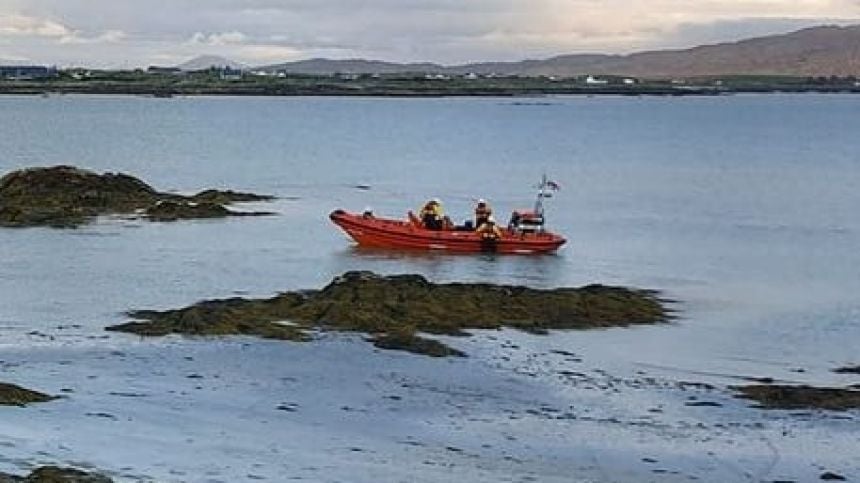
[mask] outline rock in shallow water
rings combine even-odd
[[[480,284],[435,284],[418,275],[381,276],[368,272],[349,272],[337,278],[322,290],[284,293],[272,298],[255,300],[238,298],[201,302],[183,309],[164,311],[133,311],[128,315],[141,321],[114,326],[107,329],[151,336],[171,334],[204,335],[252,335],[267,338],[294,340],[307,340],[306,330],[315,328],[372,334],[374,343],[381,348],[403,350],[437,356],[462,354],[438,342],[419,337],[417,333],[462,336],[470,329],[493,329],[508,327],[541,334],[554,329],[591,329],[667,322],[671,315],[655,292],[597,285],[584,287],[540,290],[519,286]]]
[[[192,203],[181,201],[159,201],[158,203],[146,209],[145,214],[147,218],[156,221],[173,221],[181,219],[204,218],[216,218],[225,217],[230,215],[230,210],[221,205],[213,203]]]
[[[759,403],[760,407],[764,409],[784,409],[788,410],[805,409],[819,409],[841,411],[860,408],[860,391],[850,389],[834,388],[823,388],[806,386],[774,385],[763,384],[737,387],[733,388],[740,392],[738,397],[753,400]]]
[[[53,466],[45,466],[37,469],[27,476],[16,476],[3,473],[0,473],[0,483],[111,483],[113,480],[105,476],[94,473],[90,473],[70,468],[64,468]]]
[[[55,227],[75,227],[89,222],[96,216],[110,214],[132,214],[142,210],[154,210],[155,215],[164,214],[166,207],[158,208],[159,203],[168,203],[174,208],[170,216],[149,216],[153,220],[221,217],[246,214],[229,210],[223,206],[236,202],[269,200],[273,197],[229,191],[208,190],[193,196],[185,196],[159,192],[141,180],[129,175],[109,173],[101,174],[69,166],[56,166],[45,168],[33,168],[14,171],[0,178],[0,227],[50,226]]]
[[[31,390],[12,384],[0,383],[0,406],[24,406],[33,403],[47,402],[56,399],[56,397]]]
[[[829,472],[822,473],[820,476],[821,481],[822,480],[829,481],[846,481],[846,477],[836,473],[827,471]]]

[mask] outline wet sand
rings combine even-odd
[[[658,370],[642,370],[632,375],[602,368],[574,333],[555,339],[502,330],[481,332],[470,338],[444,338],[473,357],[440,359],[374,349],[355,336],[323,333],[313,343],[265,342],[249,339],[206,341],[170,337],[158,342],[122,336],[67,348],[57,347],[7,352],[5,366],[8,376],[50,388],[66,397],[34,408],[14,409],[4,415],[7,438],[0,469],[27,468],[36,453],[46,460],[99,469],[119,481],[232,481],[255,479],[278,481],[285,479],[371,481],[388,480],[437,481],[455,478],[467,481],[767,481],[811,481],[824,470],[853,475],[859,470],[854,455],[837,451],[809,452],[809,445],[825,434],[835,447],[852,448],[857,423],[852,415],[810,411],[774,413],[751,408],[723,384],[689,381]]]

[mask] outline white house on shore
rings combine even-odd
[[[588,75],[585,80],[586,85],[608,85],[609,81],[605,79],[601,79],[592,75]]]

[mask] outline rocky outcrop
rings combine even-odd
[[[199,203],[209,203],[225,205],[236,203],[249,202],[272,201],[274,197],[266,195],[260,195],[252,193],[238,192],[230,190],[220,190],[208,189],[189,197],[191,201]]]
[[[761,384],[733,388],[739,391],[739,397],[756,401],[762,409],[784,409],[788,410],[819,409],[841,411],[860,408],[860,391],[851,389],[835,388],[823,388],[806,386],[776,385]]]
[[[113,480],[105,476],[94,473],[90,473],[70,468],[65,468],[54,466],[44,466],[36,469],[26,476],[18,476],[2,473],[0,473],[0,483],[111,483]]]
[[[163,311],[135,311],[128,314],[137,321],[107,328],[151,337],[169,334],[214,335],[238,334],[289,340],[305,340],[309,329],[335,330],[370,334],[374,343],[380,348],[405,350],[434,356],[463,355],[439,342],[419,337],[420,333],[461,336],[471,329],[493,329],[508,327],[545,335],[549,330],[588,329],[657,323],[669,320],[670,314],[655,292],[597,285],[578,288],[539,290],[525,287],[484,284],[435,284],[418,275],[381,276],[368,272],[349,272],[337,278],[322,290],[284,293],[273,298],[252,300],[239,298],[201,302],[183,309]]]
[[[165,200],[160,201],[146,209],[144,213],[147,218],[153,221],[176,221],[182,219],[195,219],[218,218],[226,217],[235,214],[222,205],[208,202],[198,203],[182,201]]]
[[[98,215],[144,213],[144,217],[154,221],[170,221],[178,219],[208,218],[264,213],[246,213],[229,210],[224,206],[237,202],[270,200],[272,197],[229,191],[207,190],[192,196],[185,196],[160,192],[139,179],[122,173],[110,173],[100,174],[69,166],[56,166],[45,168],[33,168],[14,171],[0,178],[0,227],[50,226],[55,227],[74,227],[87,223]]]
[[[56,397],[45,394],[35,391],[23,388],[14,384],[0,383],[0,406],[25,406],[29,404],[36,403],[47,402],[56,399]]]

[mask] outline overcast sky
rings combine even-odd
[[[447,64],[486,60],[519,60],[567,53],[600,52],[623,53],[652,48],[679,47],[785,31],[824,23],[860,23],[860,0],[135,0],[0,0],[0,59],[7,61],[110,67],[128,67],[175,64],[200,54],[214,54],[255,65],[317,57],[348,58],[358,57],[397,61],[433,61]]]

